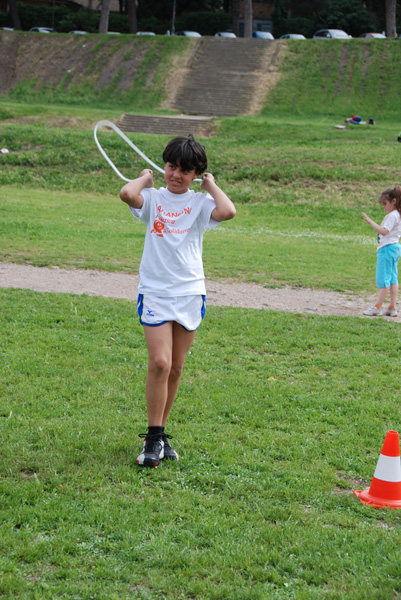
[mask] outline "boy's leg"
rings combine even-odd
[[[162,426],[165,427],[169,414],[177,394],[178,389],[184,365],[187,354],[194,340],[197,331],[186,331],[181,325],[173,321],[171,367],[168,380],[167,393],[167,399],[163,415]]]
[[[147,345],[149,358],[147,379],[146,384],[146,397],[149,426],[162,426],[163,417],[167,401],[168,391],[168,383],[172,362],[173,334],[173,323],[169,322],[156,327],[144,326],[144,332]]]
[[[172,323],[170,322],[156,327],[144,326],[144,331],[149,355],[148,372],[146,384],[146,397],[148,417],[148,432],[139,436],[145,438],[143,449],[136,461],[139,466],[156,467],[164,457],[164,448],[162,420],[167,399],[168,381],[171,366],[172,344]]]

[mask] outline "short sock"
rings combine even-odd
[[[157,436],[162,436],[164,428],[160,426],[149,426],[148,429],[148,435]]]
[[[389,305],[388,309],[389,307],[389,309],[393,309],[396,307],[393,305]]]
[[[378,310],[379,309],[383,306],[381,305],[375,304],[375,306]]]

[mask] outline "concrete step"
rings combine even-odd
[[[202,38],[197,44],[193,53],[188,62],[181,86],[177,89],[170,108],[189,114],[206,114],[216,116],[248,114],[254,97],[260,95],[267,73],[275,70],[280,46],[280,42],[239,38]]]
[[[175,116],[153,116],[124,114],[116,125],[123,131],[128,132],[137,132],[153,134],[162,134],[172,136],[185,136],[191,133],[195,136],[200,137],[208,137],[215,132],[216,127],[212,117],[190,117],[185,115]]]

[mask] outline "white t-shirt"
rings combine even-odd
[[[386,215],[381,224],[381,226],[386,228],[390,232],[384,236],[378,233],[378,243],[379,241],[378,249],[391,244],[398,243],[401,236],[401,218],[400,214],[397,209],[395,209]]]
[[[191,190],[183,194],[173,194],[166,188],[146,188],[141,191],[144,201],[141,209],[130,208],[133,215],[147,225],[144,247],[139,273],[140,281],[138,288],[139,293],[167,297],[206,294],[202,255],[202,246],[203,236],[207,229],[212,229],[220,223],[211,219],[211,214],[216,206],[214,199],[208,194]]]

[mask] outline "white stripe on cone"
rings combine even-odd
[[[389,482],[401,482],[401,464],[400,457],[392,457],[386,456],[381,454],[378,461],[374,475],[374,478]]]

